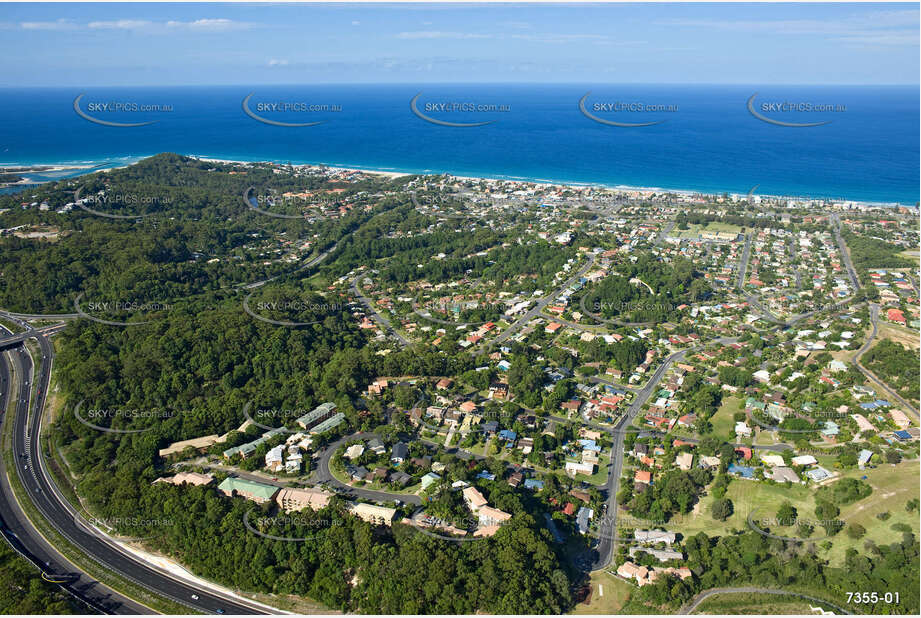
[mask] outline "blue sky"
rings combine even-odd
[[[0,23],[0,55],[6,60],[0,83],[5,86],[109,86],[214,84],[508,82],[799,84],[918,84],[919,71],[919,4],[870,4],[449,5],[131,4],[2,4]]]

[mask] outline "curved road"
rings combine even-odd
[[[836,609],[845,614],[852,614],[844,609],[823,599],[795,592],[783,590],[754,587],[728,587],[726,588],[715,588],[700,593],[694,597],[678,611],[678,614],[684,615],[691,614],[702,602],[711,597],[716,595],[730,593],[757,594],[764,594],[793,596],[820,603]]]
[[[913,414],[916,420],[921,420],[919,416],[919,411],[909,402],[898,394],[887,384],[880,379],[874,374],[860,364],[860,358],[871,346],[877,334],[878,325],[878,321],[880,306],[876,304],[870,303],[870,310],[872,331],[866,342],[858,351],[854,358],[854,362],[858,369],[863,375],[881,388],[890,396],[896,400],[912,414]]]
[[[139,614],[152,613],[149,609],[119,594],[83,573],[54,548],[45,539],[34,527],[21,508],[7,481],[7,474],[12,473],[7,469],[4,461],[0,458],[0,531],[7,542],[14,550],[38,568],[46,580],[62,581],[57,585],[96,611],[106,614]],[[12,383],[11,370],[6,354],[0,354],[0,410],[9,410]],[[27,404],[28,397],[20,393],[16,408]]]
[[[404,494],[353,487],[340,481],[333,476],[330,470],[330,461],[337,448],[349,440],[358,439],[370,439],[378,436],[374,433],[360,432],[343,437],[327,446],[320,456],[318,463],[318,469],[315,475],[315,483],[333,485],[347,494],[375,501],[388,501],[399,500],[405,503],[418,505],[422,504],[421,498],[414,494]]]
[[[78,523],[78,514],[59,490],[48,470],[40,444],[41,423],[54,357],[53,347],[47,337],[39,335],[37,339],[43,357],[35,399],[30,407],[28,398],[20,398],[13,422],[14,435],[13,450],[18,472],[29,499],[54,528],[80,551],[104,567],[115,572],[121,577],[164,597],[203,613],[214,613],[220,610],[235,614],[262,614],[270,612],[268,607],[225,595],[214,589],[199,587],[158,569],[129,553],[108,537],[88,530]],[[32,382],[22,377],[35,373],[31,357],[23,346],[14,349],[20,369],[17,373],[24,393]],[[137,613],[138,605],[123,599],[119,604],[125,607],[124,613]],[[150,613],[150,609],[142,608],[142,613]]]

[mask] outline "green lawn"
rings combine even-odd
[[[730,232],[741,233],[741,227],[727,223],[715,221],[711,221],[704,225],[696,224],[689,224],[687,230],[680,230],[676,227],[672,232],[673,235],[680,235],[681,238],[696,240],[701,232],[705,231],[718,232]]]
[[[842,508],[838,518],[846,524],[858,523],[866,528],[867,532],[863,538],[854,541],[843,530],[830,539],[822,539],[817,542],[819,555],[829,560],[834,567],[843,564],[845,551],[850,547],[863,551],[863,542],[868,539],[880,544],[891,544],[902,537],[890,527],[895,523],[905,523],[911,526],[916,536],[921,536],[918,513],[905,512],[905,503],[910,499],[919,497],[919,461],[911,461],[894,466],[886,464],[867,471],[854,470],[843,473],[842,477],[862,478],[865,474],[874,490],[869,497]],[[714,498],[710,495],[702,497],[699,504],[691,514],[674,516],[667,525],[668,529],[688,536],[703,532],[711,536],[729,535],[734,530],[751,530],[746,519],[754,511],[756,519],[773,519],[782,502],[788,501],[796,508],[799,518],[816,521],[814,493],[815,488],[802,485],[772,485],[764,482],[735,479],[730,483],[726,496],[733,502],[734,512],[725,522],[714,520],[709,512]],[[771,531],[779,536],[798,537],[795,526],[780,527],[772,526]],[[876,514],[887,510],[892,516],[886,521],[877,520]],[[812,538],[825,537],[825,531],[817,525]],[[832,547],[827,551],[820,545],[826,540],[832,541]]]
[[[595,466],[596,472],[590,476],[582,474],[578,474],[574,477],[576,482],[580,482],[584,481],[597,486],[602,486],[607,482],[608,476],[608,471],[607,467],[610,462],[610,455],[601,455],[599,458],[599,463]],[[567,476],[564,470],[556,470],[551,472],[557,475],[560,479],[572,478]],[[547,470],[543,468],[537,468],[546,472]]]
[[[635,587],[605,571],[596,571],[591,574],[590,584],[592,592],[586,602],[577,604],[572,613],[577,614],[609,615],[618,613],[630,597]]]
[[[878,544],[890,544],[901,539],[901,533],[895,531],[890,527],[895,523],[904,523],[911,526],[916,538],[921,537],[918,511],[909,514],[905,509],[905,503],[912,498],[919,498],[919,461],[905,462],[895,466],[888,464],[879,465],[876,469],[849,471],[841,476],[861,478],[864,474],[874,490],[870,497],[843,508],[840,517],[844,521],[850,523],[858,523],[866,528],[867,534],[855,542],[845,535],[839,535],[844,542],[836,542],[827,555],[833,565],[843,564],[845,551],[849,546],[861,550],[865,540],[871,540]],[[876,515],[888,511],[892,516],[886,521],[879,520]]]
[[[738,396],[727,397],[723,400],[719,409],[710,420],[713,427],[713,433],[720,438],[730,439],[734,441],[734,432],[735,422],[733,416],[739,409],[742,399]]]
[[[713,500],[712,495],[704,496],[697,507],[698,513],[676,516],[667,526],[668,530],[681,531],[686,537],[702,531],[711,536],[730,534],[733,529],[750,530],[747,520],[749,514],[754,512],[757,519],[774,518],[778,509],[784,501],[788,501],[796,507],[801,517],[814,519],[814,502],[811,489],[801,485],[794,485],[788,488],[784,485],[770,485],[764,482],[739,479],[733,479],[727,490],[726,497],[732,501],[734,508],[733,515],[723,522],[713,519],[710,511]],[[796,536],[795,529],[772,529],[775,533],[785,536]],[[821,537],[824,532],[820,528],[812,535]]]

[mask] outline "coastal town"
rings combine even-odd
[[[325,508],[332,499],[343,500],[349,512],[374,525],[404,525],[455,543],[490,536],[514,516],[500,507],[512,495],[538,517],[570,556],[642,587],[661,574],[691,578],[682,542],[701,526],[751,528],[746,510],[769,499],[805,510],[821,489],[881,467],[918,466],[917,394],[898,393],[860,363],[881,327],[910,339],[919,329],[917,280],[910,268],[857,268],[841,235],[868,234],[909,251],[918,243],[908,210],[888,209],[884,221],[875,206],[746,196],[710,196],[556,186],[438,176],[412,179],[405,188],[415,208],[431,222],[423,230],[392,230],[386,238],[411,243],[426,235],[467,233],[474,238],[486,225],[506,240],[459,252],[434,251],[418,264],[379,260],[328,279],[323,298],[343,305],[380,356],[418,345],[446,354],[469,354],[473,364],[460,375],[378,375],[358,394],[358,418],[336,412],[336,403],[326,402],[284,426],[253,433],[253,416],[232,435],[198,437],[166,446],[159,453],[173,469],[200,469],[163,478],[173,483],[217,484],[217,491],[288,511]],[[687,510],[659,511],[662,487],[681,474],[693,480]],[[683,295],[665,293],[651,264],[694,268]],[[330,181],[355,182],[362,173],[309,169]],[[520,255],[530,256],[514,276],[502,269]],[[530,260],[544,247],[553,252],[537,271]],[[361,205],[344,196],[331,217]],[[801,537],[804,529],[774,525],[774,533]],[[807,524],[805,539],[827,537],[827,531]],[[839,542],[825,543],[820,551],[835,555]],[[374,429],[362,417],[386,421]]]
[[[233,179],[235,208],[267,224],[223,252],[194,247],[181,264],[208,277],[235,272],[238,283],[226,287],[233,318],[272,337],[330,330],[356,342],[375,371],[338,383],[341,368],[324,373],[332,387],[301,396],[262,389],[221,412],[221,422],[174,427],[156,439],[154,492],[193,491],[244,509],[240,532],[263,539],[309,542],[355,518],[379,534],[413,534],[461,546],[505,538],[503,530],[527,524],[539,532],[568,570],[582,575],[585,602],[603,585],[639,590],[666,580],[696,586],[701,576],[696,554],[701,533],[727,538],[745,531],[810,546],[820,559],[839,565],[857,538],[883,544],[894,529],[918,531],[906,482],[919,472],[918,382],[892,369],[919,349],[916,209],[750,195],[715,195],[438,176],[411,176],[309,166],[201,160],[195,173]],[[4,214],[32,220],[4,228],[4,238],[68,242],[68,219],[146,205],[154,218],[172,199],[119,201],[117,174],[81,196],[72,181],[22,198]],[[114,312],[104,303],[85,303],[72,318],[98,321],[163,319],[176,308],[161,303],[148,312]]]

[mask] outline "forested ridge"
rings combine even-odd
[[[335,609],[371,613],[561,613],[571,608],[570,574],[554,550],[549,535],[521,505],[509,504],[516,519],[491,539],[458,544],[432,538],[402,525],[376,530],[347,513],[338,499],[322,517],[335,524],[309,532],[314,541],[293,543],[268,539],[249,532],[242,521],[254,503],[222,496],[212,488],[174,487],[152,482],[169,471],[156,452],[173,441],[234,430],[242,423],[247,402],[266,408],[301,410],[334,400],[348,420],[335,434],[319,437],[318,446],[341,433],[373,429],[383,421],[380,410],[365,410],[357,396],[376,375],[457,375],[474,368],[469,355],[448,356],[432,350],[402,350],[383,356],[356,325],[345,299],[319,292],[293,276],[247,292],[229,285],[284,271],[282,267],[261,268],[256,260],[222,261],[210,264],[191,255],[231,252],[251,241],[252,220],[271,234],[306,225],[300,221],[276,220],[246,212],[241,192],[259,179],[259,171],[246,178],[204,171],[204,163],[164,154],[106,178],[107,192],[153,191],[152,185],[166,181],[184,196],[151,207],[157,216],[133,221],[108,220],[76,212],[74,228],[54,243],[5,237],[0,307],[73,311],[70,300],[76,293],[169,301],[168,309],[147,314],[147,323],[121,328],[84,319],[70,323],[57,340],[56,375],[67,401],[53,431],[91,511],[128,537],[157,539],[153,546],[177,558],[201,575],[242,590],[307,595]],[[424,251],[443,250],[454,242],[459,256],[494,246],[497,237],[486,229],[480,241],[468,234],[438,233],[429,241],[376,240],[403,217],[422,226],[427,219],[383,198],[370,209],[315,227],[317,250],[340,238],[349,238],[330,259],[330,277],[345,263],[364,264],[370,256],[411,253],[415,243]],[[315,323],[285,329],[253,318],[242,309],[244,297],[258,316]],[[104,433],[86,425],[74,415],[77,404],[91,423],[136,433]],[[294,312],[274,312],[272,303],[292,299],[300,303]],[[308,537],[295,525],[281,524],[280,536]],[[126,410],[138,413],[89,416],[101,410]],[[47,289],[26,284],[32,279],[57,284]],[[286,187],[266,175],[276,193]],[[228,445],[247,439],[232,432]]]

